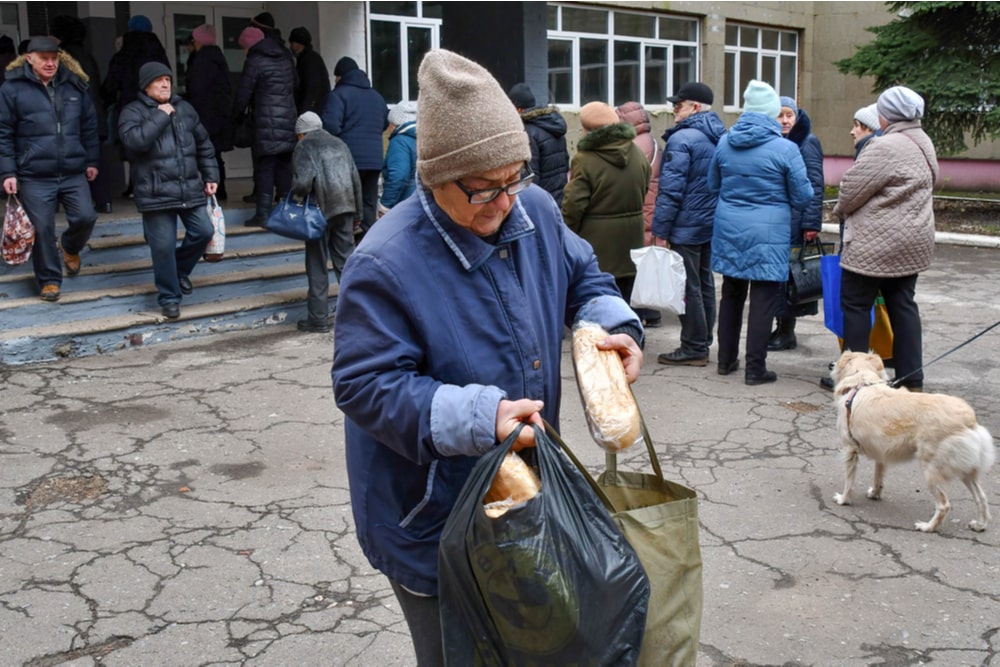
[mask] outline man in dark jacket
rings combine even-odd
[[[235,126],[247,107],[252,108],[254,123],[254,187],[256,194],[256,216],[245,224],[252,226],[264,226],[272,209],[276,190],[280,198],[288,193],[292,174],[291,159],[296,143],[295,123],[297,118],[294,93],[295,83],[295,71],[291,59],[286,56],[285,49],[272,40],[265,38],[262,31],[254,27],[247,27],[240,35],[239,44],[245,50],[247,57],[232,111],[232,119]]]
[[[299,27],[292,30],[289,39],[289,47],[296,57],[296,66],[299,82],[296,97],[297,109],[300,114],[310,111],[321,114],[325,105],[326,99],[331,89],[328,70],[321,55],[314,50],[311,41],[311,35],[305,27]]]
[[[168,67],[156,62],[144,65],[140,70],[138,82],[142,89],[138,98],[123,110],[119,122],[120,138],[134,167],[135,184],[134,191],[136,206],[142,214],[144,234],[151,251],[154,279],[158,292],[157,301],[165,318],[174,319],[180,316],[179,304],[183,294],[190,294],[193,289],[189,276],[212,238],[214,229],[206,208],[206,196],[216,193],[218,176],[213,147],[208,133],[200,122],[197,111],[172,91],[172,73]],[[185,227],[185,236],[179,247],[176,243],[177,217]]]
[[[148,62],[158,62],[169,66],[169,60],[162,44],[152,30],[152,24],[148,17],[141,15],[135,15],[128,21],[128,30],[122,37],[122,46],[112,57],[109,63],[107,75],[101,87],[101,93],[106,106],[114,111],[116,117],[125,106],[136,99],[140,90],[138,86],[138,72],[142,65]],[[128,187],[123,196],[132,196],[133,182],[130,168]]]
[[[680,87],[675,95],[666,99],[672,103],[675,125],[664,133],[665,146],[652,225],[653,236],[667,240],[668,246],[683,257],[686,278],[685,293],[685,314],[679,316],[681,322],[680,347],[671,352],[658,355],[658,362],[669,365],[706,366],[716,318],[716,302],[714,276],[711,267],[711,245],[717,196],[709,191],[706,180],[709,165],[716,146],[725,129],[721,120],[711,108],[714,97],[713,91],[705,84],[698,82],[687,82]]]
[[[70,276],[80,271],[80,252],[89,240],[96,218],[88,183],[97,177],[100,151],[95,109],[87,92],[86,75],[72,58],[59,53],[55,39],[37,36],[30,41],[27,54],[12,62],[0,91],[0,174],[6,194],[13,195],[20,189],[22,206],[35,227],[36,237],[32,257],[35,276],[44,301],[57,301],[60,296],[63,262]],[[55,211],[61,201],[69,227],[61,236],[62,262],[56,242]]]
[[[520,114],[529,138],[532,156],[529,167],[536,176],[535,183],[550,193],[561,206],[569,170],[569,157],[565,136],[567,132],[567,125],[556,106],[537,107],[535,97],[530,87],[524,83],[518,83],[510,89],[508,95]]]
[[[58,15],[51,20],[50,28],[52,36],[59,40],[59,48],[77,61],[89,79],[88,84],[88,92],[93,102],[97,119],[101,152],[98,177],[90,182],[90,189],[97,211],[101,213],[110,213],[112,204],[110,169],[103,147],[109,136],[109,129],[105,108],[99,87],[101,79],[99,67],[95,59],[84,43],[87,36],[86,27],[80,19],[66,15]]]
[[[388,109],[384,98],[372,87],[369,79],[352,58],[344,57],[337,62],[334,70],[336,86],[328,95],[322,118],[324,129],[343,140],[349,146],[362,182],[364,207],[361,229],[366,232],[377,219],[378,179],[384,164],[383,153],[383,134],[388,126]]]
[[[216,43],[216,32],[213,25],[203,24],[192,31],[193,51],[188,60],[185,99],[197,110],[200,121],[210,136],[215,150],[219,174],[217,198],[221,202],[227,199],[225,184],[225,167],[222,153],[233,149],[229,124],[231,104],[231,87],[230,72],[226,58]]]

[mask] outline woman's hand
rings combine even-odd
[[[627,379],[630,384],[637,380],[642,366],[643,358],[642,352],[635,340],[627,334],[621,333],[612,335],[596,345],[600,350],[616,350],[622,359]]]
[[[807,230],[803,232],[803,238],[805,242],[811,242],[815,240],[819,236],[819,232],[815,230]]]
[[[502,442],[522,423],[528,424],[522,430],[512,447],[513,451],[535,446],[534,429],[530,425],[544,426],[540,412],[544,406],[542,401],[527,399],[512,401],[504,399],[499,402],[497,410],[496,425],[496,435],[498,442]]]

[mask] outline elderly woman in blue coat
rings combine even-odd
[[[641,324],[608,275],[600,271],[591,246],[567,228],[551,195],[531,183],[529,142],[518,113],[498,83],[483,67],[447,50],[431,50],[419,68],[420,114],[417,135],[419,185],[414,195],[395,206],[366,235],[345,265],[336,312],[332,379],[337,406],[344,412],[347,471],[358,539],[369,562],[388,577],[410,628],[419,666],[443,663],[438,594],[438,548],[444,524],[477,459],[503,441],[519,423],[555,422],[559,415],[563,329],[581,320],[595,322],[611,333],[601,346],[621,354],[630,381],[637,378],[641,364]],[[533,444],[534,429],[523,429],[517,447]]]
[[[783,139],[777,118],[781,110],[780,98],[769,84],[752,79],[744,93],[743,113],[728,133],[721,138],[711,161],[707,179],[709,190],[719,193],[712,238],[712,269],[724,277],[718,316],[718,373],[725,376],[739,369],[738,349],[742,326],[743,307],[749,293],[750,300],[747,327],[745,383],[749,386],[777,381],[777,375],[766,367],[767,348],[771,322],[784,300],[783,287],[787,279],[793,210],[806,208],[814,195],[798,146]]]

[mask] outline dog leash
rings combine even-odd
[[[903,381],[920,371],[956,351],[1000,325],[1000,320],[992,325],[955,347],[937,357],[930,362],[911,372],[890,382],[889,387],[898,388]]]

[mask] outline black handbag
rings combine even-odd
[[[786,286],[786,294],[787,302],[792,306],[814,302],[822,299],[823,287],[821,270],[822,258],[826,253],[827,247],[817,238],[812,242],[803,244],[796,248],[792,248],[789,264],[789,276]],[[813,252],[813,244],[817,250]]]
[[[233,128],[232,139],[233,146],[237,148],[248,148],[253,146],[255,135],[255,122],[254,113],[252,109],[248,107],[244,112],[239,123]]]

